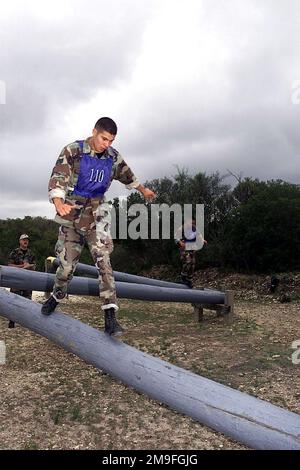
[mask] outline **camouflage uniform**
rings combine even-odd
[[[12,251],[9,256],[8,264],[19,265],[21,265],[27,262],[27,263],[32,264],[34,265],[33,267],[28,269],[35,270],[35,261],[35,257],[29,249],[25,250],[23,250],[19,247]],[[10,291],[19,295],[27,298],[30,299],[32,298],[32,291],[24,290],[19,290],[11,288]]]
[[[196,253],[203,245],[204,240],[201,234],[195,229],[188,231],[188,237],[185,236],[185,226],[183,225],[176,231],[175,238],[177,244],[180,245],[180,242],[184,242],[185,244],[184,248],[180,246],[179,250],[181,262],[182,263],[181,270],[181,280],[185,283],[190,287],[192,287],[193,280],[193,276],[195,271],[196,263]]]
[[[180,256],[182,264],[181,272],[181,276],[182,280],[186,280],[187,282],[192,284],[193,280],[193,276],[195,271],[196,259],[196,251],[192,250],[188,250],[180,249]]]
[[[113,249],[113,243],[110,233],[110,211],[104,196],[88,198],[74,194],[79,175],[82,153],[79,142],[76,141],[64,147],[53,170],[49,183],[49,198],[51,202],[56,197],[63,199],[66,204],[77,205],[69,214],[63,217],[56,214],[55,221],[60,224],[58,240],[56,246],[56,253],[60,260],[60,265],[56,273],[56,278],[53,293],[57,300],[64,298],[67,291],[67,283],[72,279],[74,271],[86,241],[99,273],[99,290],[104,308],[113,307],[117,309],[115,283],[110,262],[110,254]],[[122,157],[114,148],[110,147],[102,154],[97,154],[91,147],[91,136],[83,144],[83,153],[93,158],[104,159],[112,158],[112,165],[109,184],[106,191],[114,178],[127,186],[128,190],[138,187],[140,183]]]

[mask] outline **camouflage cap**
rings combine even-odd
[[[26,234],[22,234],[19,239],[20,240],[25,239],[29,239],[29,236]]]

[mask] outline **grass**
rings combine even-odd
[[[55,409],[57,410],[50,411],[50,416],[53,421],[54,424],[57,425],[61,424],[62,420],[63,420],[65,415],[65,411],[61,409]]]
[[[26,443],[25,442],[24,449],[25,450],[38,450],[39,448],[38,444],[34,441],[31,440]]]
[[[83,421],[83,418],[81,414],[80,408],[77,404],[71,411],[71,420],[81,422]]]

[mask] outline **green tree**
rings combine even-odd
[[[232,211],[226,225],[223,257],[226,265],[238,270],[265,272],[291,270],[300,268],[300,247],[298,243],[300,236],[300,190],[299,186],[279,180],[264,183],[257,186],[254,194]]]

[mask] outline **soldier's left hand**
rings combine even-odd
[[[143,192],[143,197],[144,195],[145,199],[151,200],[155,198],[156,197],[156,193],[154,193],[151,189],[147,188],[145,188]]]

